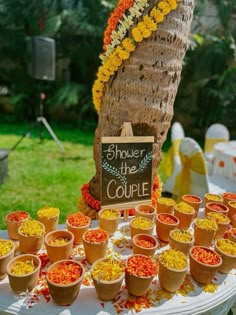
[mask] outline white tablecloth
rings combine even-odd
[[[236,269],[232,270],[228,275],[218,273],[213,282],[217,285],[217,291],[214,293],[208,293],[204,291],[204,287],[197,284],[188,273],[187,278],[184,288],[191,288],[185,297],[183,291],[173,294],[162,294],[166,291],[161,290],[159,284],[158,277],[153,281],[148,295],[149,301],[146,297],[137,299],[129,296],[124,284],[115,302],[103,302],[98,299],[90,277],[90,266],[85,259],[82,245],[73,248],[73,259],[82,261],[87,271],[84,281],[78,296],[72,305],[64,307],[56,305],[52,300],[42,280],[44,276],[40,278],[40,283],[33,292],[18,296],[13,294],[10,288],[7,277],[0,282],[0,314],[7,313],[23,315],[40,315],[44,314],[57,315],[113,315],[117,314],[116,309],[119,309],[121,315],[130,315],[136,313],[129,307],[133,304],[140,305],[141,300],[144,303],[140,314],[159,315],[192,315],[196,314],[219,315],[226,315],[233,304],[236,296]],[[131,254],[129,228],[129,223],[122,221],[119,226],[119,230],[115,234],[109,241],[109,246],[108,253],[112,253],[124,260]],[[43,249],[39,254],[44,257],[43,262],[45,271],[50,263]],[[0,238],[6,239],[7,235],[6,231],[0,231]],[[169,246],[167,245],[157,250],[156,255]],[[93,227],[97,226],[97,221],[93,221]],[[150,307],[144,305],[146,303],[150,303]],[[65,227],[61,224],[60,229]]]
[[[234,181],[236,181],[236,141],[231,141],[227,142],[220,142],[214,145],[213,159],[212,161],[213,163],[213,174],[216,175],[222,175]]]

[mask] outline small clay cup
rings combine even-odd
[[[156,216],[156,208],[153,206],[146,204],[138,204],[140,205],[136,205],[134,209],[135,211],[135,216],[138,217],[143,217],[154,221]]]
[[[206,217],[209,212],[214,212],[221,213],[227,216],[229,211],[229,207],[224,204],[216,202],[210,202],[206,204],[205,209],[205,215]]]
[[[69,223],[67,219],[66,221],[66,224],[67,230],[71,232],[74,236],[74,244],[78,245],[82,243],[82,237],[83,233],[89,229],[91,225],[91,219],[88,224],[83,226],[74,226]]]
[[[74,240],[74,236],[72,232],[65,230],[55,230],[57,231],[52,231],[46,234],[44,240],[44,242],[46,250],[49,260],[53,263],[58,261],[67,259],[71,256],[72,252],[73,244]],[[51,244],[50,242],[54,241],[60,238],[64,238],[68,240],[66,243],[59,245]]]
[[[151,284],[154,277],[155,276],[148,276],[146,277],[142,276],[138,276],[134,274],[128,272],[126,268],[125,275],[125,282],[127,289],[129,293],[130,294],[137,297],[142,296],[146,294]],[[132,255],[135,256],[142,256],[148,258],[151,262],[151,258],[148,257],[143,255]]]
[[[222,263],[219,269],[219,272],[225,274],[229,273],[236,265],[236,255],[231,255],[226,253],[220,249],[218,245],[218,241],[216,241],[215,244],[215,251],[220,255],[222,259]],[[235,243],[228,240],[228,242],[235,245]]]
[[[108,209],[103,209],[99,211],[98,214],[99,227],[104,230],[108,232],[109,236],[111,236],[117,231],[121,216],[121,214],[119,210],[115,209],[111,209],[107,210]],[[104,212],[107,212],[105,211],[110,211],[114,214],[115,218],[108,218],[104,217]]]
[[[196,217],[198,214],[198,212],[202,202],[202,200],[199,196],[191,194],[186,194],[181,197],[182,201],[183,201],[191,206],[195,209],[195,213],[194,217]]]
[[[38,256],[30,254],[22,254],[11,259],[8,263],[6,268],[8,276],[10,286],[13,292],[17,294],[28,291],[32,291],[35,287],[37,283],[39,277],[39,273],[41,266],[41,261]],[[29,260],[33,261],[35,267],[36,267],[33,272],[27,274],[19,275],[12,273],[12,266],[18,261],[26,261]]]
[[[58,212],[58,215],[49,217],[50,216],[40,216],[37,212],[37,217],[38,221],[42,223],[45,227],[45,231],[46,233],[56,230],[58,228],[59,214]]]
[[[225,222],[221,222],[217,220],[215,220],[217,224],[218,228],[214,237],[215,239],[219,239],[222,238],[228,226],[229,226],[230,220],[227,216],[222,214],[222,216],[226,219],[224,220],[228,220]],[[216,212],[209,212],[207,216],[210,219],[214,219],[211,216],[211,214],[213,214]]]
[[[210,202],[216,202],[223,203],[223,197],[220,195],[208,193],[207,192],[204,196],[204,205],[205,207],[207,203]]]
[[[228,206],[228,202],[232,201],[236,201],[236,193],[228,192],[226,192],[222,194],[223,199],[223,203],[227,206]]]
[[[151,220],[146,218],[142,218],[147,221],[150,225],[150,227],[144,228],[135,227],[134,224],[135,220],[139,219],[137,218],[139,217],[135,217],[130,221],[129,225],[130,229],[130,233],[131,239],[137,234],[143,234],[152,235],[154,226],[154,222]]]
[[[206,229],[199,227],[194,223],[194,245],[209,247],[210,247],[212,243],[216,233],[217,229],[216,230],[212,230]]]
[[[233,223],[233,216],[236,215],[236,200],[234,201],[229,201],[228,203],[229,213],[228,211],[228,216],[231,222],[232,225]]]
[[[8,263],[14,256],[16,247],[14,242],[9,240],[1,239],[0,238],[0,243],[4,244],[4,242],[10,242],[12,248],[9,252],[2,256],[0,256],[0,281],[6,277],[7,273],[6,267]]]
[[[109,235],[106,231],[102,230],[107,234],[107,238],[104,241],[100,242],[91,242],[87,240],[86,239],[86,233],[90,231],[91,230],[97,230],[95,229],[88,229],[82,236],[82,242],[84,249],[86,258],[89,263],[92,264],[99,259],[104,258],[106,254],[107,246],[108,248]]]
[[[236,235],[232,234],[233,233],[228,233],[228,239],[233,242],[236,243]]]
[[[184,253],[187,257],[189,254],[189,252],[192,247],[194,243],[194,239],[192,235],[191,241],[187,242],[185,242],[177,240],[173,237],[174,231],[181,230],[179,229],[175,229],[177,230],[172,230],[169,235],[169,243],[170,247],[178,251],[180,251]]]
[[[175,216],[170,214],[164,213],[158,213],[156,217],[156,233],[159,239],[164,242],[169,242],[169,232],[177,228],[179,224],[179,219]],[[165,215],[169,217],[173,220],[176,222],[172,224],[166,223],[160,220],[160,216]]]
[[[123,271],[121,275],[117,279],[109,281],[106,281],[102,279],[98,279],[93,276],[93,270],[96,266],[97,263],[107,260],[106,256],[103,258],[98,260],[92,265],[91,270],[91,274],[95,288],[98,298],[104,301],[111,301],[115,298],[119,291],[120,291],[123,280],[125,276],[125,272]]]
[[[197,246],[192,247],[189,255],[190,261],[189,259],[190,265],[190,273],[195,281],[196,281],[203,284],[210,283],[213,278],[214,278],[222,263],[222,259],[220,255],[207,247],[202,246],[198,246],[199,247],[203,248],[217,255],[219,263],[215,264],[216,265],[205,264],[199,261],[194,257],[193,256],[193,251]]]
[[[30,218],[30,214],[28,212],[24,211],[15,211],[8,214],[5,219],[7,230],[9,238],[10,238],[14,240],[19,240],[18,229],[21,223],[29,219]],[[12,214],[17,213],[20,212],[24,212],[27,216],[28,217],[24,219],[19,221],[11,220],[8,219],[8,217]]]
[[[46,276],[46,280],[48,285],[49,291],[54,302],[59,305],[64,306],[72,304],[76,298],[78,296],[83,279],[84,278],[85,270],[82,264],[78,261],[73,260],[73,264],[78,264],[81,268],[82,271],[81,274],[75,281],[68,284],[60,284],[50,281],[50,280],[47,273]],[[56,262],[49,266],[47,272],[51,271],[59,266],[61,263],[66,262],[72,262],[72,260],[62,260]]]
[[[152,257],[155,253],[159,245],[157,240],[154,236],[143,234],[136,234],[132,239],[132,248],[133,254],[138,254],[143,255],[150,256]],[[151,247],[145,247],[138,244],[136,243],[139,241],[145,241],[150,243],[154,245]]]
[[[38,237],[36,236],[30,236],[26,235],[21,232],[21,224],[18,229],[19,241],[19,247],[20,251],[26,254],[35,254],[42,248],[44,241],[45,228],[43,224],[42,223],[38,221],[39,225],[41,225],[42,231],[43,231],[42,235]]]
[[[236,227],[236,215],[235,213],[232,217],[231,222],[232,226],[235,227]]]
[[[161,202],[161,200],[157,199],[157,209],[156,209],[158,214],[161,213],[165,213],[172,214],[173,216],[174,212],[174,205],[176,204],[173,199],[173,203],[171,204],[166,204]],[[171,202],[172,200],[171,198],[167,198],[170,199]]]
[[[196,212],[194,208],[192,206],[192,213],[188,213],[180,212],[177,207],[177,206],[178,205],[174,206],[174,216],[178,218],[179,219],[179,223],[178,228],[185,230],[189,229],[190,226],[194,217],[196,216]]]
[[[159,280],[161,288],[169,292],[175,292],[180,288],[184,281],[188,266],[185,267],[187,268],[181,269],[177,269],[169,268],[165,266],[159,260]]]

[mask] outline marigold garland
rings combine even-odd
[[[97,213],[101,208],[101,201],[94,198],[91,194],[89,188],[89,183],[86,183],[82,186],[81,191],[81,197],[79,197],[78,202],[78,209],[79,211],[93,219],[97,219]],[[162,183],[160,180],[158,175],[157,175],[154,180],[153,184],[152,197],[151,196],[153,206],[156,207],[157,201],[157,200],[161,195],[162,187]],[[132,208],[133,209],[129,209],[129,215],[134,215],[134,209]],[[120,212],[123,213],[123,211]]]
[[[99,113],[100,110],[105,85],[119,68],[123,61],[128,59],[131,52],[135,50],[137,43],[141,42],[145,39],[150,37],[152,33],[157,29],[157,25],[161,23],[164,19],[164,17],[177,8],[177,0],[162,0],[151,10],[149,15],[145,15],[141,21],[131,30],[132,38],[126,38],[118,45],[113,50],[109,51],[110,55],[104,59],[104,64],[100,66],[97,74],[97,78],[94,83],[92,90],[94,106]],[[132,1],[120,0],[117,7],[109,20],[108,28],[105,32],[105,40],[108,44],[113,38],[119,41],[120,38],[129,31],[131,27],[131,23],[122,23],[122,34],[113,32],[119,22],[122,22],[121,17],[127,9],[134,9],[134,2],[132,7]],[[139,10],[135,10],[136,16],[141,14]]]

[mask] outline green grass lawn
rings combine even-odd
[[[33,129],[29,137],[24,138],[14,151],[11,152],[8,159],[9,177],[0,187],[0,228],[5,230],[5,217],[10,211],[23,210],[30,212],[31,216],[36,219],[37,210],[46,205],[60,208],[60,223],[64,223],[67,215],[77,211],[77,199],[81,195],[80,190],[83,184],[89,181],[95,173],[95,168],[93,158],[93,147],[94,131],[82,131],[77,128],[53,128],[65,150],[65,155],[61,153],[56,144],[44,128],[44,135],[43,142],[40,141],[38,128]],[[0,148],[12,148],[28,127],[28,125],[20,125],[0,124]],[[160,172],[161,177],[163,172]]]

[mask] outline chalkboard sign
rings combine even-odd
[[[151,137],[102,137],[101,140],[101,191],[101,204],[102,208],[114,206],[119,209],[127,209],[141,202],[147,201],[151,202],[152,184],[152,161],[154,137],[150,136]]]

